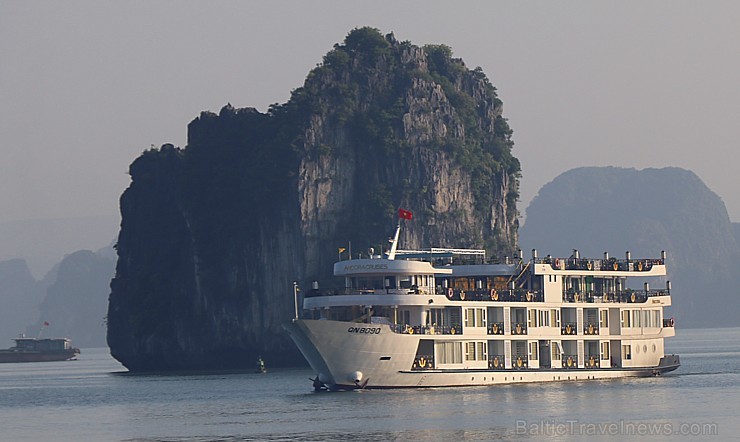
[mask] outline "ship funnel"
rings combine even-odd
[[[666,253],[664,249],[662,252],[661,250],[661,259],[665,260],[666,258]]]
[[[628,262],[631,258],[631,254],[630,251],[626,251],[625,256],[626,256],[626,260],[628,260]]]
[[[604,254],[604,260],[607,261],[609,260],[609,253],[605,251]]]
[[[580,255],[578,250],[577,249],[573,249],[573,258],[578,259],[580,258]]]
[[[520,260],[523,260],[523,251],[520,249],[518,249],[518,256]]]
[[[666,281],[666,289],[669,293],[671,289],[671,283],[670,281]]]
[[[532,258],[536,260],[538,256],[537,249],[532,249]]]
[[[644,289],[646,293],[646,295],[649,291],[649,284],[650,283],[646,282],[644,284]]]

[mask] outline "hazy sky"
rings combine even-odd
[[[291,90],[300,86],[309,70],[354,27],[369,25],[416,44],[445,43],[472,68],[480,65],[498,90],[514,134],[515,154],[522,162],[521,212],[540,187],[571,167],[611,165],[641,168],[675,166],[691,169],[726,202],[732,221],[740,221],[738,142],[740,135],[740,2],[698,1],[539,2],[491,1],[95,1],[0,1],[0,221],[117,214],[118,198],[129,182],[127,167],[143,150],[169,142],[184,147],[187,124],[203,110],[218,111],[225,103],[267,111],[268,104],[287,101]]]

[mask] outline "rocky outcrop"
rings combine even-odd
[[[354,30],[324,58],[285,104],[272,106],[268,113],[225,106],[218,115],[204,112],[188,126],[188,146],[182,149],[169,145],[146,152],[130,165],[131,185],[121,197],[122,225],[117,245],[118,265],[111,287],[108,317],[108,341],[112,354],[130,370],[217,369],[252,367],[259,353],[273,366],[304,362],[280,326],[293,316],[293,280],[305,287],[318,280],[323,287],[335,283],[330,273],[339,248],[352,244],[356,252],[371,246],[379,250],[393,230],[398,206],[414,211],[414,221],[407,223],[401,238],[402,247],[445,246],[487,248],[491,254],[511,255],[517,244],[516,204],[520,163],[511,154],[511,131],[502,115],[502,105],[493,87],[480,69],[470,70],[444,46],[418,47],[366,27]]]

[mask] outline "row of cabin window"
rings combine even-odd
[[[446,364],[462,363],[463,359],[462,346],[463,342],[440,342],[436,344],[437,348],[437,363]],[[465,342],[465,361],[483,361],[487,360],[486,342],[478,341]],[[551,359],[554,361],[561,361],[563,352],[562,347],[559,342],[554,341],[551,345]],[[530,360],[537,360],[539,355],[538,342],[527,342],[528,351],[527,356]],[[610,360],[610,346],[609,342],[600,342],[600,360]],[[622,345],[622,359],[631,360],[631,345]],[[512,357],[524,356],[514,347]]]
[[[561,314],[559,309],[528,309],[528,327],[561,327]],[[599,327],[608,327],[608,310],[599,310]]]
[[[528,309],[527,314],[529,327],[561,327],[561,313],[559,309]],[[480,308],[467,308],[465,311],[465,320],[464,325],[467,327],[486,327],[486,309]],[[608,327],[608,310],[599,310],[599,323],[600,327]]]
[[[621,328],[640,327],[653,327],[655,328],[662,327],[661,314],[661,310],[621,310]]]

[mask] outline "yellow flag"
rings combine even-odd
[[[339,248],[338,249],[338,253],[340,253],[340,254],[344,252],[345,252],[346,249],[342,247],[341,247]]]

